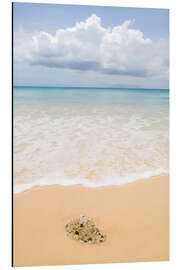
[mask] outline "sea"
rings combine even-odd
[[[168,173],[169,169],[169,89],[131,89],[67,87],[25,87],[13,86],[13,187],[14,193],[19,193],[37,186],[44,186],[57,184],[65,186],[76,185],[82,185],[88,187],[95,187],[120,185],[143,179],[148,179],[154,176]]]

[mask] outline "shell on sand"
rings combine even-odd
[[[106,238],[106,236],[105,232],[96,226],[93,220],[89,217],[85,215],[80,215],[80,216],[71,220],[65,225],[65,229],[68,236],[69,237],[82,243],[92,244],[96,244],[104,242]]]

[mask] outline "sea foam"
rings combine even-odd
[[[168,141],[168,111],[167,107],[151,106],[114,105],[100,104],[60,104],[15,104],[14,121],[14,147],[13,151],[14,167],[14,192],[18,193],[36,186],[41,186],[58,184],[66,186],[78,184],[89,187],[94,187],[114,185],[119,185],[146,178],[168,172],[168,152],[169,148]]]
[[[87,179],[76,179],[78,178],[70,179],[64,179],[60,180],[56,179],[49,178],[51,179],[45,179],[37,180],[31,183],[27,184],[18,184],[14,183],[13,190],[14,193],[17,194],[31,189],[35,187],[40,187],[54,185],[66,186],[81,185],[85,187],[93,188],[98,187],[113,186],[117,186],[127,184],[138,180],[145,179],[143,180],[148,179],[155,176],[166,174],[170,171],[168,170],[158,170],[154,171],[151,171],[140,174],[134,174],[123,177],[116,176],[102,179],[100,180],[94,181],[90,181]]]

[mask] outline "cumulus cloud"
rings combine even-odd
[[[168,40],[162,39],[154,41],[149,38],[144,38],[143,33],[139,30],[131,28],[132,21],[128,20],[121,25],[110,28],[103,27],[101,23],[101,18],[93,14],[83,22],[77,22],[74,27],[63,29],[58,29],[54,35],[46,32],[28,33],[24,32],[22,29],[14,33],[14,53],[15,61],[20,61],[27,62],[32,65],[36,65],[45,66],[51,68],[56,68],[99,72],[103,74],[132,76],[139,77],[147,77],[168,78]]]

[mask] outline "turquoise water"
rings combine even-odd
[[[44,104],[48,104],[55,103],[53,104],[64,103],[91,104],[117,104],[128,105],[126,104],[135,105],[140,105],[144,106],[149,105],[169,105],[169,90],[149,89],[124,89],[102,88],[75,88],[41,87],[19,87],[15,86],[14,89],[14,101],[18,103],[26,103],[33,104],[31,103]]]
[[[14,169],[14,191],[17,193],[36,186],[56,184],[65,185],[72,185],[79,184],[92,187],[124,184],[144,178],[167,173],[169,165],[169,90],[149,89],[128,89],[70,88],[30,87],[14,87],[13,95],[14,101],[14,145],[13,149]]]

